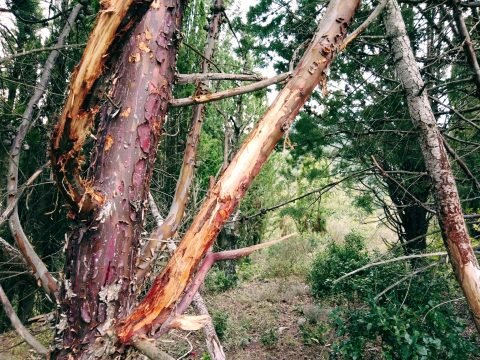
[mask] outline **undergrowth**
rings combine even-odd
[[[331,354],[332,358],[353,359],[371,359],[375,358],[392,359],[472,359],[477,355],[478,343],[475,337],[466,330],[470,320],[466,306],[448,264],[432,262],[439,260],[421,260],[414,263],[404,262],[395,262],[370,268],[338,282],[333,281],[343,275],[381,257],[378,253],[370,254],[366,251],[364,240],[360,234],[353,232],[346,236],[344,244],[331,243],[315,259],[308,278],[313,296],[319,301],[330,302],[336,306],[329,316],[329,325],[335,333]],[[325,332],[325,323],[312,324],[305,324],[303,331],[304,338],[313,339],[321,343],[321,338]],[[395,287],[379,296],[383,290],[401,279],[403,280]],[[419,269],[425,269],[414,276],[413,272]],[[394,256],[402,254],[390,254]]]

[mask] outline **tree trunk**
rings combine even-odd
[[[103,196],[103,204],[81,221],[70,237],[67,246],[65,273],[61,299],[61,316],[57,335],[62,337],[54,357],[61,359],[71,358],[80,359],[104,358],[122,351],[104,335],[115,323],[117,319],[128,314],[136,299],[135,265],[144,217],[144,205],[148,196],[151,175],[161,129],[171,95],[171,86],[173,82],[177,47],[175,39],[183,16],[183,0],[154,1],[140,22],[132,30],[115,63],[104,78],[107,88],[104,93],[104,100],[99,112],[98,139],[91,159],[89,185]]]
[[[208,194],[203,204],[174,254],[163,271],[156,279],[147,295],[131,314],[123,320],[117,330],[117,334],[123,343],[130,343],[135,336],[152,332],[167,319],[174,309],[176,303],[189,283],[203,257],[210,248],[222,227],[234,210],[279,140],[289,128],[299,111],[319,83],[326,78],[325,72],[332,61],[345,36],[347,28],[359,4],[360,0],[332,0],[329,5],[310,45],[289,81],[280,93],[251,133],[221,177]]]
[[[391,41],[394,60],[398,76],[405,90],[410,115],[415,126],[421,131],[421,147],[427,170],[433,182],[438,217],[443,239],[448,252],[457,278],[462,288],[469,306],[473,314],[476,326],[480,331],[480,272],[478,263],[472,248],[463,215],[460,200],[446,151],[429,102],[427,92],[412,50],[399,5],[395,0],[390,0],[385,18],[385,25],[388,37]]]

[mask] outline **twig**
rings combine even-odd
[[[190,74],[176,74],[176,84],[183,84],[194,83],[198,81],[213,80],[223,80],[246,81],[256,81],[265,80],[266,78],[261,75],[255,74],[238,74],[216,73],[194,73]]]
[[[17,333],[37,352],[41,354],[47,355],[49,352],[25,327],[21,322],[14,310],[10,302],[3,289],[0,284],[0,300],[6,313],[12,324]]]
[[[0,64],[7,62],[16,58],[31,55],[35,53],[49,51],[56,50],[60,50],[66,48],[74,48],[83,47],[87,44],[67,44],[69,45],[56,46],[39,48],[26,51],[24,51],[10,55],[0,58]]]
[[[435,253],[417,254],[409,255],[385,260],[368,264],[348,273],[341,276],[333,281],[333,285],[357,273],[367,269],[373,267],[390,263],[395,262],[407,260],[417,258],[431,257],[440,256],[446,256],[449,254],[446,252],[433,252]]]
[[[451,303],[449,302],[454,302],[462,300],[466,299],[465,298],[464,296],[457,298],[442,302],[434,306],[426,312],[423,318],[422,317],[422,322],[424,322],[428,314],[435,309],[446,304]]]
[[[408,274],[386,288],[378,294],[375,296],[374,300],[377,301],[386,293],[400,284],[405,281],[419,273],[424,271],[432,267],[437,265],[437,263],[433,263],[431,264],[426,266],[418,269]]]

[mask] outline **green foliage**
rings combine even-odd
[[[329,244],[324,252],[317,256],[309,276],[312,292],[316,299],[345,303],[330,314],[331,325],[336,333],[336,340],[333,345],[333,354],[345,359],[356,359],[375,358],[375,352],[379,352],[384,359],[469,359],[475,357],[477,344],[474,338],[465,333],[468,316],[466,307],[447,300],[458,297],[460,292],[452,275],[448,268],[440,265],[432,270],[428,269],[414,277],[408,277],[414,267],[426,266],[426,263],[402,264],[397,262],[384,265],[380,268],[371,268],[333,285],[334,279],[373,260],[365,249],[362,236],[352,233],[346,237],[345,244]],[[377,300],[376,295],[396,281],[407,276],[405,280]],[[304,325],[303,332],[309,333],[318,330],[310,325]]]
[[[308,280],[311,285],[312,295],[317,298],[321,298],[339,292],[352,297],[364,285],[355,281],[341,282],[333,285],[333,281],[340,276],[364,265],[369,262],[369,257],[365,248],[364,240],[361,234],[353,232],[346,235],[344,244],[338,244],[332,241],[327,245],[327,249],[319,254],[314,261],[312,268],[308,276]]]
[[[237,285],[238,279],[236,275],[228,274],[226,272],[216,268],[216,269],[210,271],[205,281],[205,286],[208,291],[213,292],[223,292],[229,290]]]
[[[278,340],[278,335],[276,329],[268,329],[261,334],[260,340],[263,345],[267,347],[273,347],[277,344]]]

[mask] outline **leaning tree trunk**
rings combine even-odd
[[[144,216],[144,207],[149,191],[149,185],[158,142],[171,93],[177,48],[175,39],[182,19],[184,0],[153,1],[140,21],[131,31],[121,49],[115,54],[113,49],[97,41],[111,28],[99,26],[104,16],[118,17],[126,14],[115,10],[126,3],[118,1],[111,5],[113,9],[110,13],[101,13],[84,54],[84,59],[92,48],[96,51],[105,50],[102,56],[117,57],[102,79],[104,84],[102,105],[96,109],[87,108],[85,104],[79,104],[83,109],[77,114],[99,114],[97,138],[90,165],[90,177],[81,181],[91,194],[95,193],[100,201],[95,209],[85,215],[78,215],[81,221],[68,240],[64,280],[61,299],[61,315],[57,333],[58,349],[55,354],[56,358],[90,359],[99,357],[103,358],[120,351],[114,343],[109,343],[107,333],[119,317],[127,316],[136,299],[135,265]],[[80,139],[89,129],[73,125],[77,119],[70,117],[71,112],[66,115],[66,126],[58,125],[56,138],[70,137],[72,142]],[[62,144],[70,143],[59,141],[53,145],[52,158],[57,161],[57,178],[62,179],[61,166],[66,158],[62,153]],[[69,92],[82,91],[87,100],[89,94],[83,88],[75,89],[75,83],[83,83],[78,78],[83,68],[81,63]],[[87,195],[86,190],[81,198],[72,197],[79,211],[85,210],[82,204]],[[109,17],[110,22],[119,25],[122,19],[113,20]],[[122,36],[113,32],[113,38]],[[94,73],[97,78],[102,69]],[[75,133],[79,128],[84,129],[79,133]]]
[[[415,126],[419,128],[421,136],[421,147],[425,160],[426,167],[434,186],[437,211],[443,239],[448,251],[457,279],[461,286],[473,315],[476,326],[480,331],[480,272],[478,262],[475,256],[463,216],[461,204],[455,182],[440,132],[436,125],[436,121],[428,99],[428,95],[412,50],[399,5],[395,0],[390,0],[385,17],[385,24],[387,35],[390,39],[395,63],[398,76],[405,90],[410,115]]]
[[[161,274],[156,278],[152,287],[141,303],[121,323],[117,328],[117,334],[122,342],[129,343],[137,336],[153,332],[170,317],[175,319],[175,305],[190,282],[201,260],[210,248],[219,232],[234,210],[279,140],[289,128],[300,109],[316,87],[326,76],[325,72],[332,61],[344,38],[347,28],[359,4],[360,0],[332,0],[329,5],[310,45],[288,82],[251,133],[220,178],[210,191],[179,246]]]

